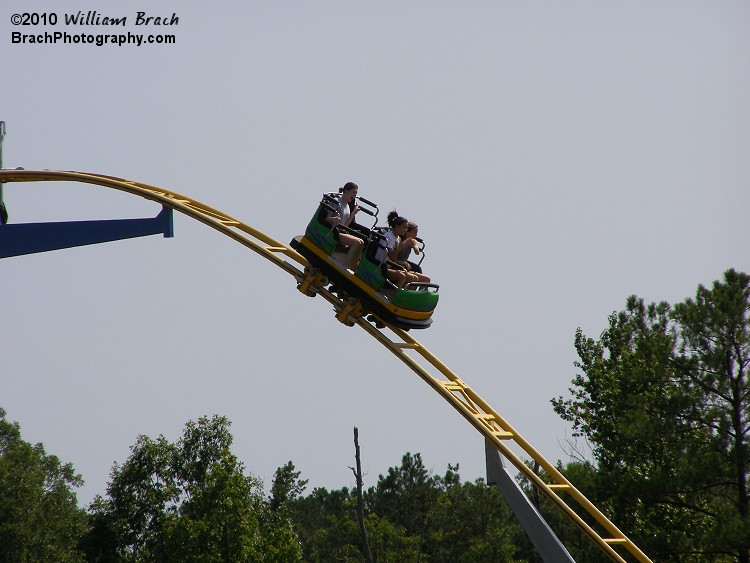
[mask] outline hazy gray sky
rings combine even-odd
[[[747,218],[750,201],[750,4],[744,1],[429,2],[114,0],[5,0],[0,7],[0,119],[8,123],[3,152],[5,166],[98,172],[162,186],[222,210],[285,242],[303,231],[322,193],[354,180],[362,196],[416,220],[429,247],[424,268],[442,288],[433,328],[414,335],[472,387],[548,459],[568,461],[564,446],[572,431],[551,410],[550,399],[564,394],[576,373],[573,341],[576,327],[596,338],[630,294],[673,303],[693,295],[699,283],[710,284],[730,267],[748,272]],[[231,419],[237,456],[269,486],[275,469],[291,459],[312,486],[335,488],[352,485],[352,427],[358,426],[367,487],[409,451],[418,452],[436,473],[458,462],[467,481],[484,475],[483,438],[424,383],[365,333],[339,325],[326,301],[302,297],[289,276],[208,227],[176,214],[174,239],[155,237],[2,260],[0,403],[28,441],[39,442],[83,474],[82,503],[103,492],[113,463],[124,461],[139,434],[177,439],[186,420],[219,413]],[[116,191],[72,184],[5,185],[5,199],[14,222],[156,216],[158,205]],[[13,44],[13,33],[111,34],[113,27],[64,25],[64,15],[90,11],[127,20],[115,33],[173,33],[174,45]],[[31,11],[58,15],[57,26],[13,26],[12,15]],[[137,12],[180,20],[173,27],[135,26]]]

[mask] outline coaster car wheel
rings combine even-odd
[[[302,280],[297,287],[300,292],[307,296],[313,297],[324,287],[328,284],[328,280],[320,269],[307,266],[304,270],[304,275]]]
[[[337,320],[350,327],[354,325],[357,321],[364,313],[364,308],[360,300],[356,298],[349,297],[344,300],[343,305],[337,312],[336,316]]]

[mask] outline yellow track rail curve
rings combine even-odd
[[[363,317],[361,305],[354,299],[335,295],[327,287],[327,280],[318,271],[311,269],[306,259],[294,250],[252,227],[224,213],[183,195],[154,186],[101,174],[43,170],[0,170],[0,183],[57,181],[86,183],[127,192],[162,204],[201,222],[242,244],[272,262],[295,278],[299,290],[309,296],[320,295],[333,305],[338,320],[350,326],[358,325],[400,359],[440,395],[491,443],[523,474],[591,538],[598,547],[614,561],[628,562],[615,548],[627,551],[639,562],[651,562],[649,558],[578,490],[574,485],[537,451],[502,417],[462,380],[407,332],[377,319],[370,321]],[[519,448],[542,468],[550,477],[553,483],[546,483],[510,448],[511,443]],[[587,513],[593,521],[590,525],[574,509],[575,505]],[[380,327],[387,327],[396,337],[388,336]]]

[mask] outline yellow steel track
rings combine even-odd
[[[652,561],[562,474],[524,439],[520,434],[470,387],[407,332],[381,321],[371,322],[362,316],[362,307],[356,298],[341,298],[327,289],[327,280],[317,271],[310,268],[307,260],[293,249],[256,229],[224,213],[183,195],[150,185],[100,174],[43,170],[0,170],[0,183],[57,181],[86,183],[124,191],[162,204],[201,222],[242,244],[270,261],[294,277],[299,290],[308,295],[320,295],[333,305],[338,320],[350,326],[358,325],[400,359],[440,395],[492,444],[524,475],[572,520],[606,554],[614,561],[628,562],[621,554],[623,549],[640,562]],[[519,448],[542,468],[551,477],[552,483],[546,483],[510,448],[511,443]],[[379,326],[387,327],[394,337],[388,336]],[[587,521],[577,513],[583,512],[591,516]]]

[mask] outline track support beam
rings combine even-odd
[[[506,469],[500,453],[493,444],[485,440],[485,448],[487,479],[487,483],[496,486],[504,496],[539,555],[545,563],[576,563],[566,549],[530,500]]]
[[[163,207],[162,211],[155,218],[35,223],[7,224],[0,225],[0,258],[4,258],[75,247],[158,234],[168,238],[173,237],[173,220],[171,208]]]

